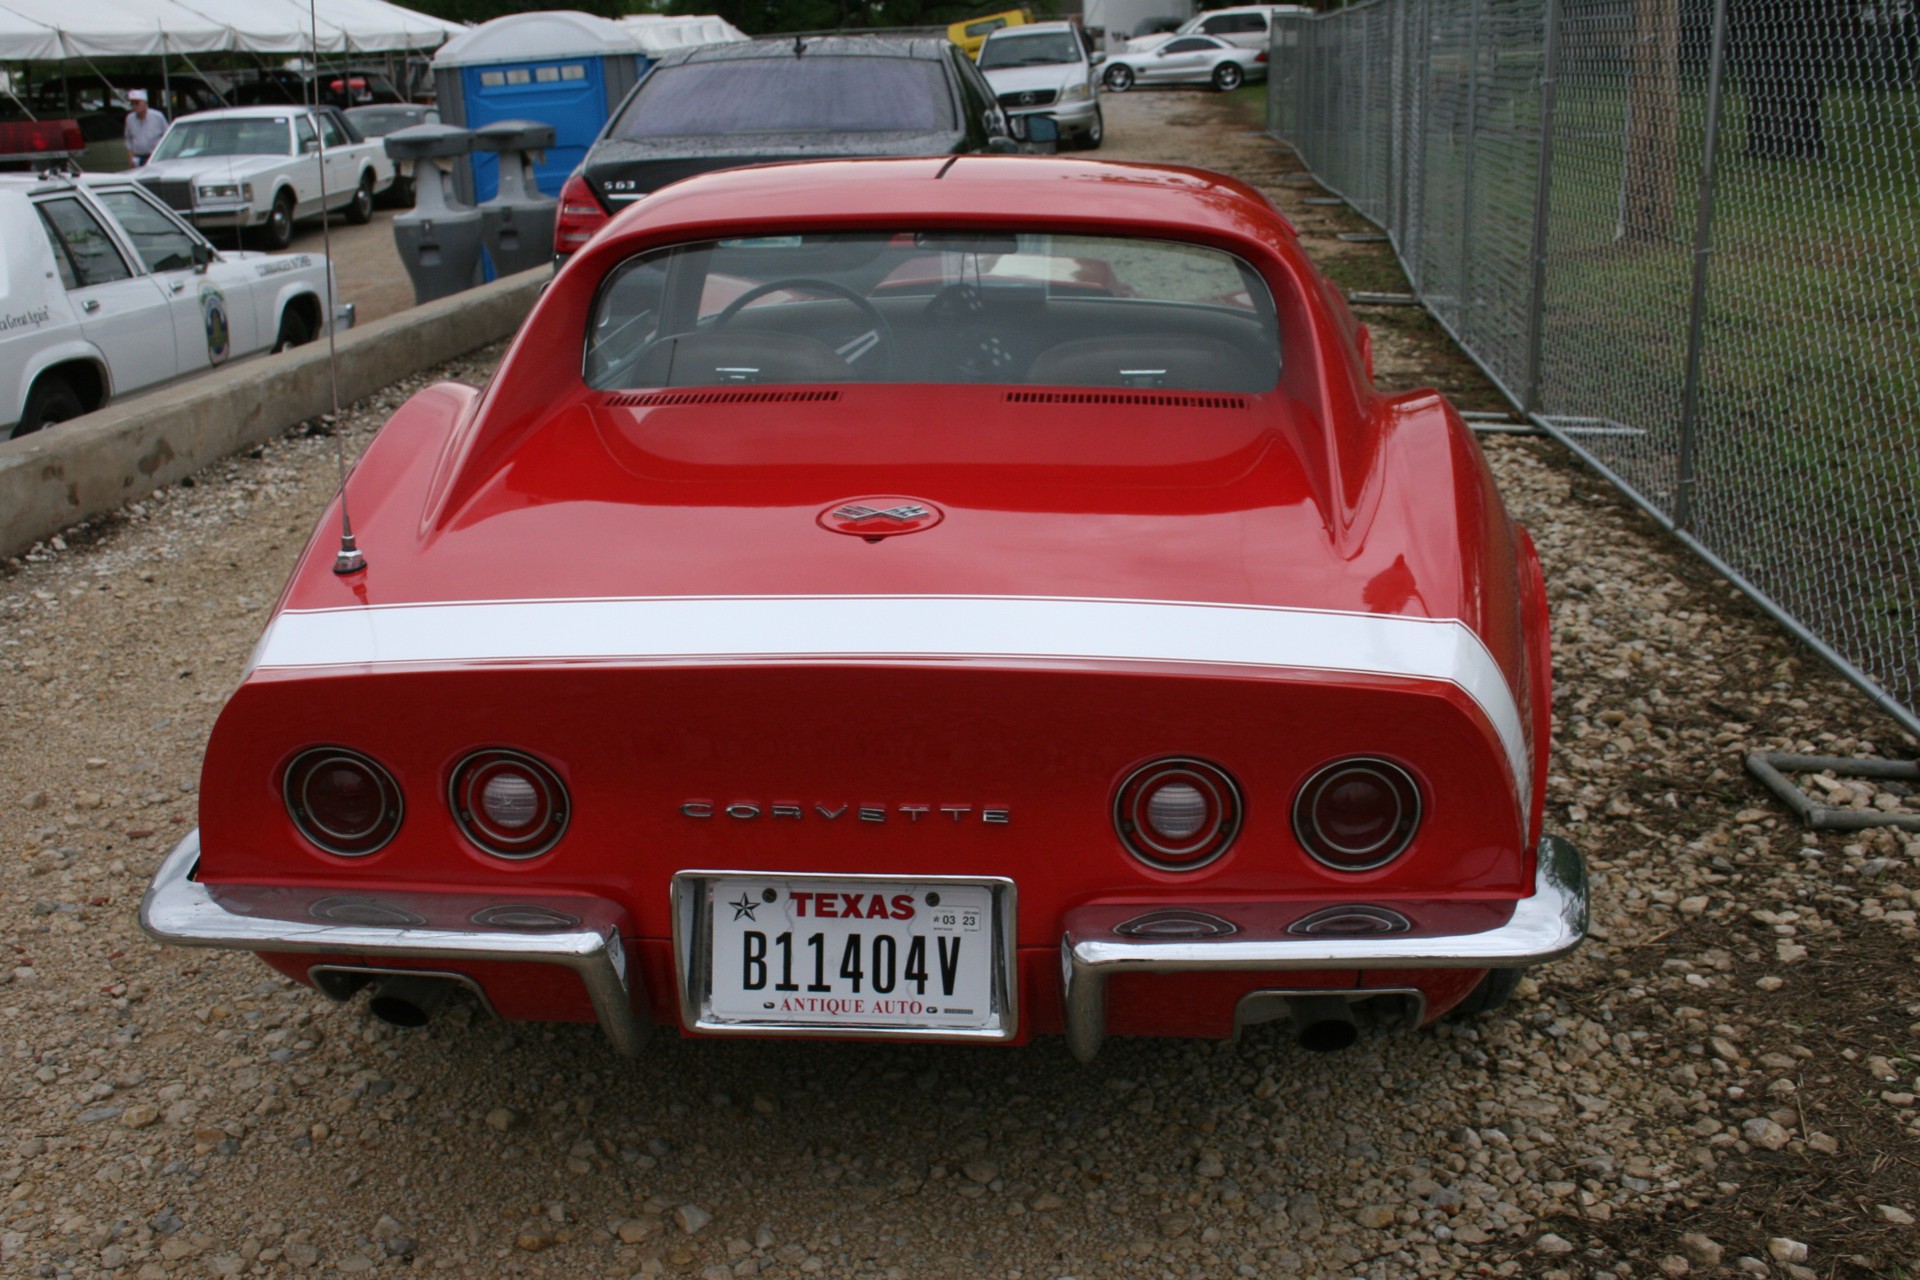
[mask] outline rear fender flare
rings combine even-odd
[[[296,279],[283,284],[275,293],[270,313],[263,317],[262,331],[263,347],[271,348],[278,334],[280,323],[288,308],[303,299],[311,299],[315,321],[315,335],[321,334],[329,320],[325,295],[311,282]]]
[[[26,362],[19,383],[9,390],[5,421],[10,426],[19,421],[31,390],[42,374],[59,366],[79,364],[89,365],[98,379],[103,392],[98,408],[110,402],[115,392],[110,366],[98,348],[82,339],[75,338],[61,342],[38,352]]]

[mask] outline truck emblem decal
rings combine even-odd
[[[218,365],[224,362],[231,352],[231,335],[227,303],[223,293],[211,284],[203,284],[199,292],[208,354],[211,365]]]

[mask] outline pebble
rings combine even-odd
[[[1767,1242],[1768,1253],[1776,1261],[1782,1263],[1798,1263],[1805,1262],[1809,1255],[1809,1247],[1803,1242],[1783,1237],[1772,1237]]]
[[[673,1212],[673,1221],[686,1235],[694,1235],[698,1233],[713,1220],[713,1214],[698,1205],[689,1203],[678,1206]]]
[[[1754,1117],[1743,1122],[1741,1129],[1747,1141],[1765,1150],[1776,1151],[1785,1147],[1791,1139],[1790,1132],[1778,1123],[1767,1117]]]
[[[998,1166],[987,1160],[970,1160],[962,1165],[962,1173],[974,1183],[984,1185],[991,1183],[1001,1175]]]
[[[496,1131],[504,1133],[517,1128],[521,1123],[523,1118],[519,1112],[507,1107],[496,1107],[487,1113],[485,1119],[487,1124]]]
[[[1696,1232],[1683,1234],[1679,1242],[1684,1255],[1693,1265],[1704,1268],[1719,1267],[1725,1251],[1721,1244],[1705,1234]]]
[[[1877,1220],[1897,1226],[1910,1226],[1915,1224],[1915,1216],[1906,1210],[1890,1204],[1877,1204],[1875,1209]]]

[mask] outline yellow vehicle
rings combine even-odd
[[[1035,20],[1031,11],[1021,8],[987,15],[951,24],[948,29],[948,38],[963,49],[969,57],[977,59],[984,41],[992,32],[1006,27],[1030,24]]]

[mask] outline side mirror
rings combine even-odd
[[[191,257],[196,274],[204,274],[216,258],[216,252],[210,244],[200,241],[195,241],[191,249]]]
[[[1104,65],[1108,56],[1104,53],[1094,53],[1091,58],[1091,65],[1096,68]]]

